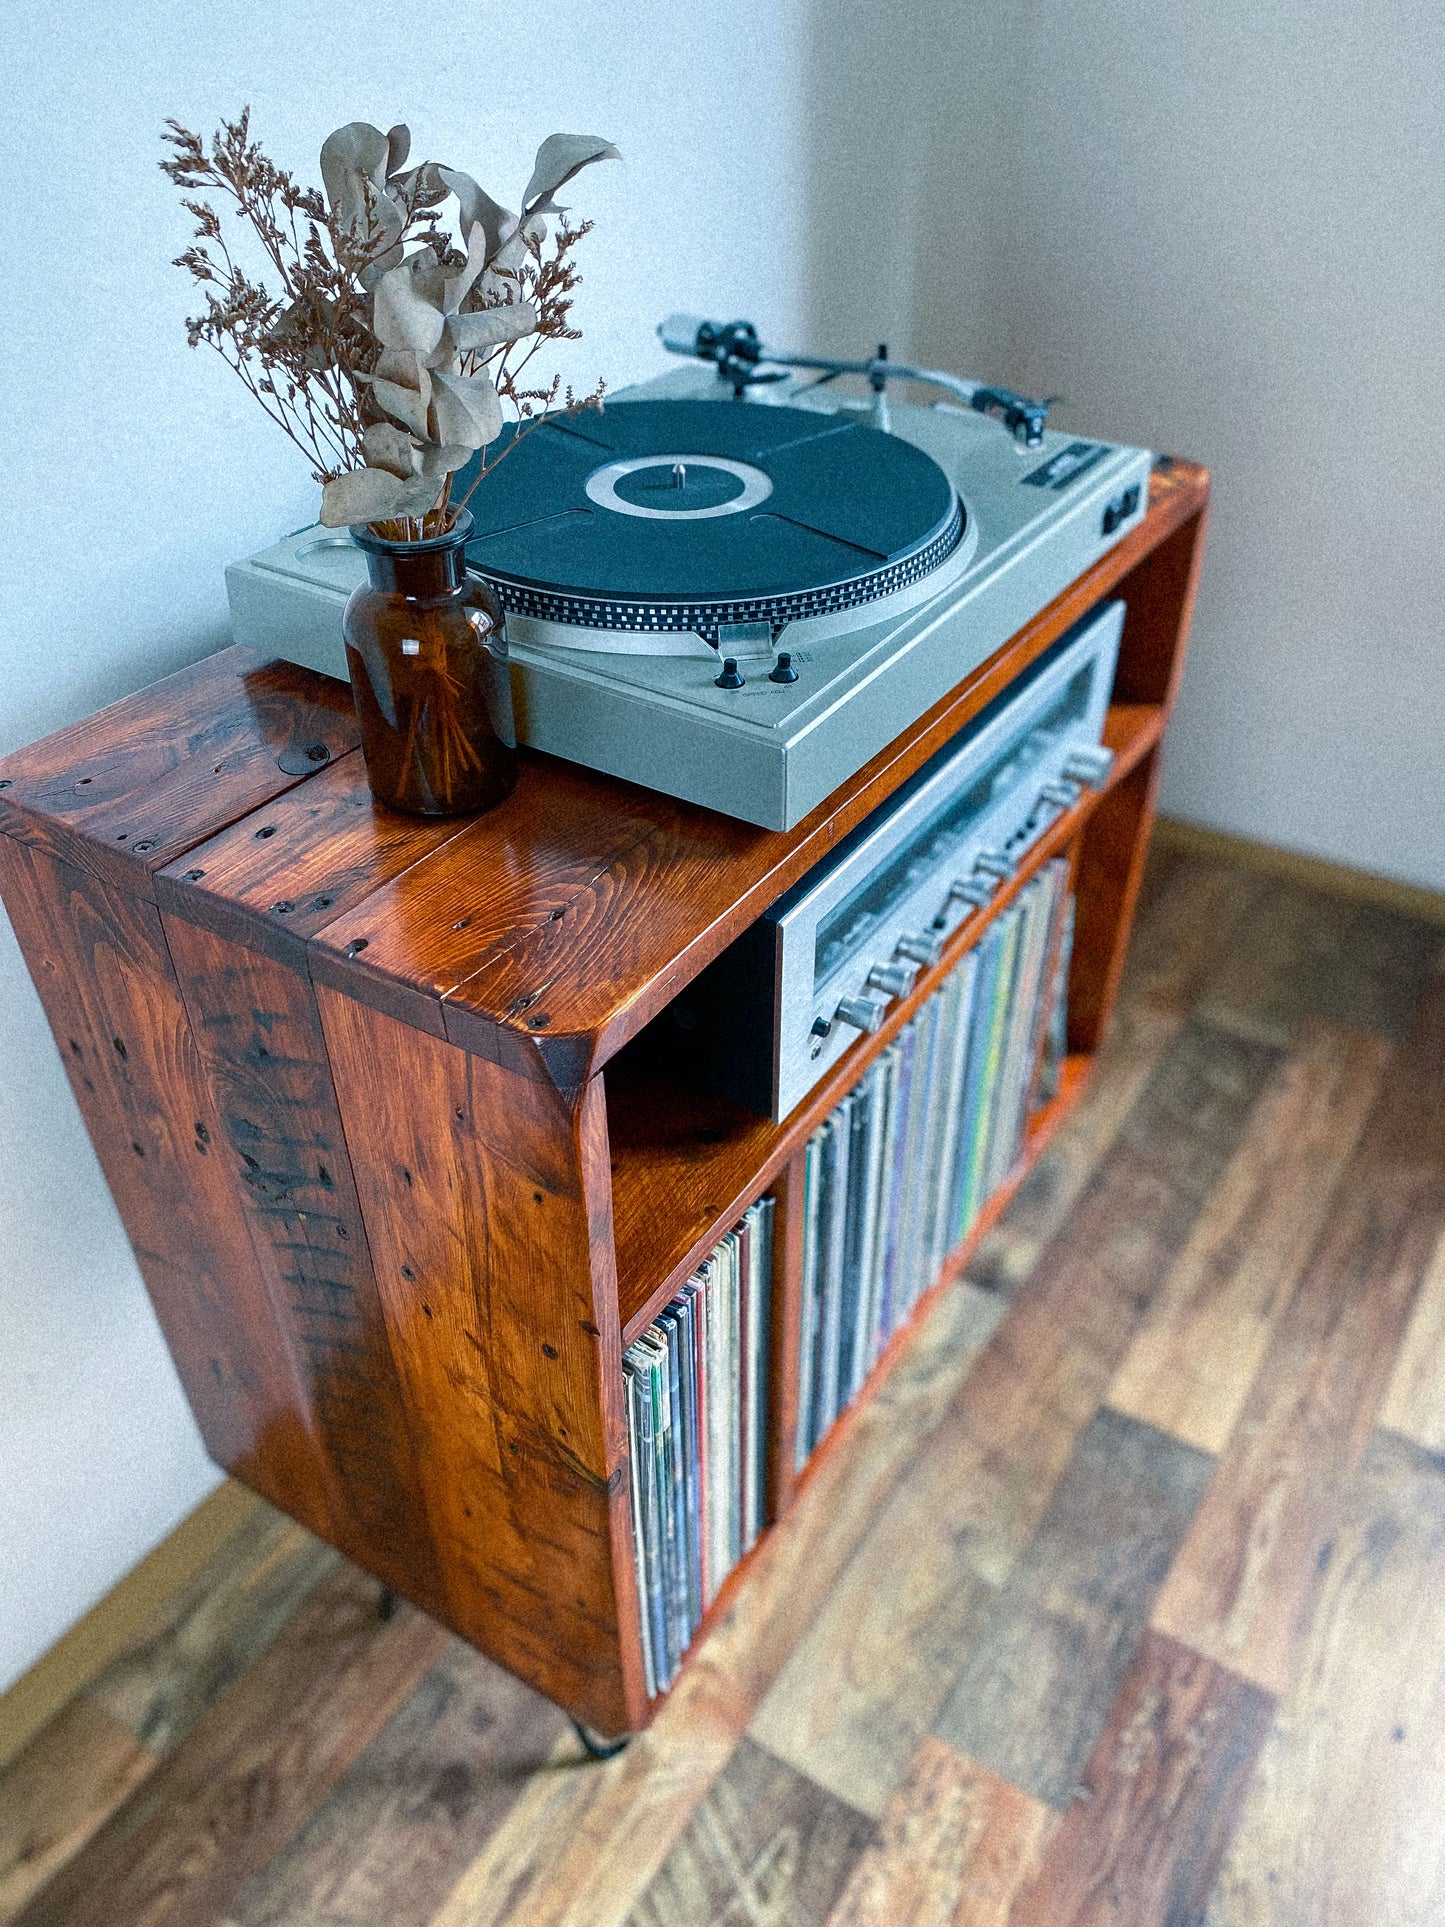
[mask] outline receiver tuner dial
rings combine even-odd
[[[868,974],[866,981],[867,987],[881,990],[890,1000],[906,996],[911,989],[917,972],[916,966],[905,963],[874,964]]]
[[[837,1020],[848,1024],[865,1034],[874,1034],[881,1024],[885,1013],[885,1004],[873,999],[859,996],[842,998],[836,1009],[835,1016]]]
[[[942,940],[929,933],[921,933],[916,935],[906,935],[900,938],[895,946],[896,954],[923,967],[931,967],[937,963],[942,953]]]

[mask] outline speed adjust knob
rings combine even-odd
[[[885,1013],[885,1005],[873,999],[860,996],[841,998],[835,1012],[835,1019],[846,1023],[865,1034],[874,1034],[882,1023]]]

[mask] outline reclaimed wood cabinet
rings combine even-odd
[[[620,1356],[754,1197],[776,1195],[770,1514],[775,1525],[792,1504],[804,1145],[810,1133],[1042,862],[1070,856],[1078,899],[1063,1088],[1034,1124],[1022,1159],[933,1289],[959,1269],[1078,1094],[1110,1014],[1146,850],[1164,732],[1182,662],[1208,502],[1204,472],[1167,459],[1155,469],[1147,517],[1119,546],[792,832],[769,832],[534,754],[506,804],[476,820],[398,817],[372,804],[346,685],[233,647],[0,762],[0,888],[209,1452],[231,1473],[595,1729],[616,1734],[646,1725]],[[681,1086],[628,1044],[708,962],[1079,616],[1107,594],[1128,607],[1106,738],[1117,756],[1110,780],[1052,825],[1007,888],[782,1126]],[[865,1401],[910,1335],[897,1335],[860,1396]],[[819,1449],[847,1449],[848,1413]],[[747,1581],[746,1559],[712,1610]]]

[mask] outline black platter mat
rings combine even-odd
[[[547,422],[523,436],[470,498],[475,528],[466,550],[469,565],[493,583],[508,611],[584,627],[638,630],[696,630],[716,643],[718,624],[766,621],[773,624],[855,607],[908,586],[948,559],[964,536],[965,516],[951,483],[937,463],[911,443],[838,415],[753,402],[629,401]],[[462,495],[476,473],[475,461],[457,476],[453,497]],[[495,465],[506,441],[490,450]]]

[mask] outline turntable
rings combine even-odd
[[[698,361],[610,399],[605,411],[551,420],[528,435],[470,499],[475,523],[467,564],[492,584],[505,608],[519,735],[529,745],[769,828],[788,829],[970,673],[1143,516],[1149,454],[1046,430],[1040,405],[931,371],[766,354],[747,325],[667,324],[663,338]],[[341,616],[347,596],[365,577],[364,559],[345,533],[310,528],[226,571],[236,639],[344,676]],[[931,406],[893,402],[884,387],[894,376],[946,385],[957,399]],[[864,373],[873,393],[857,401],[834,391],[829,371]],[[825,375],[811,387],[784,360]]]

